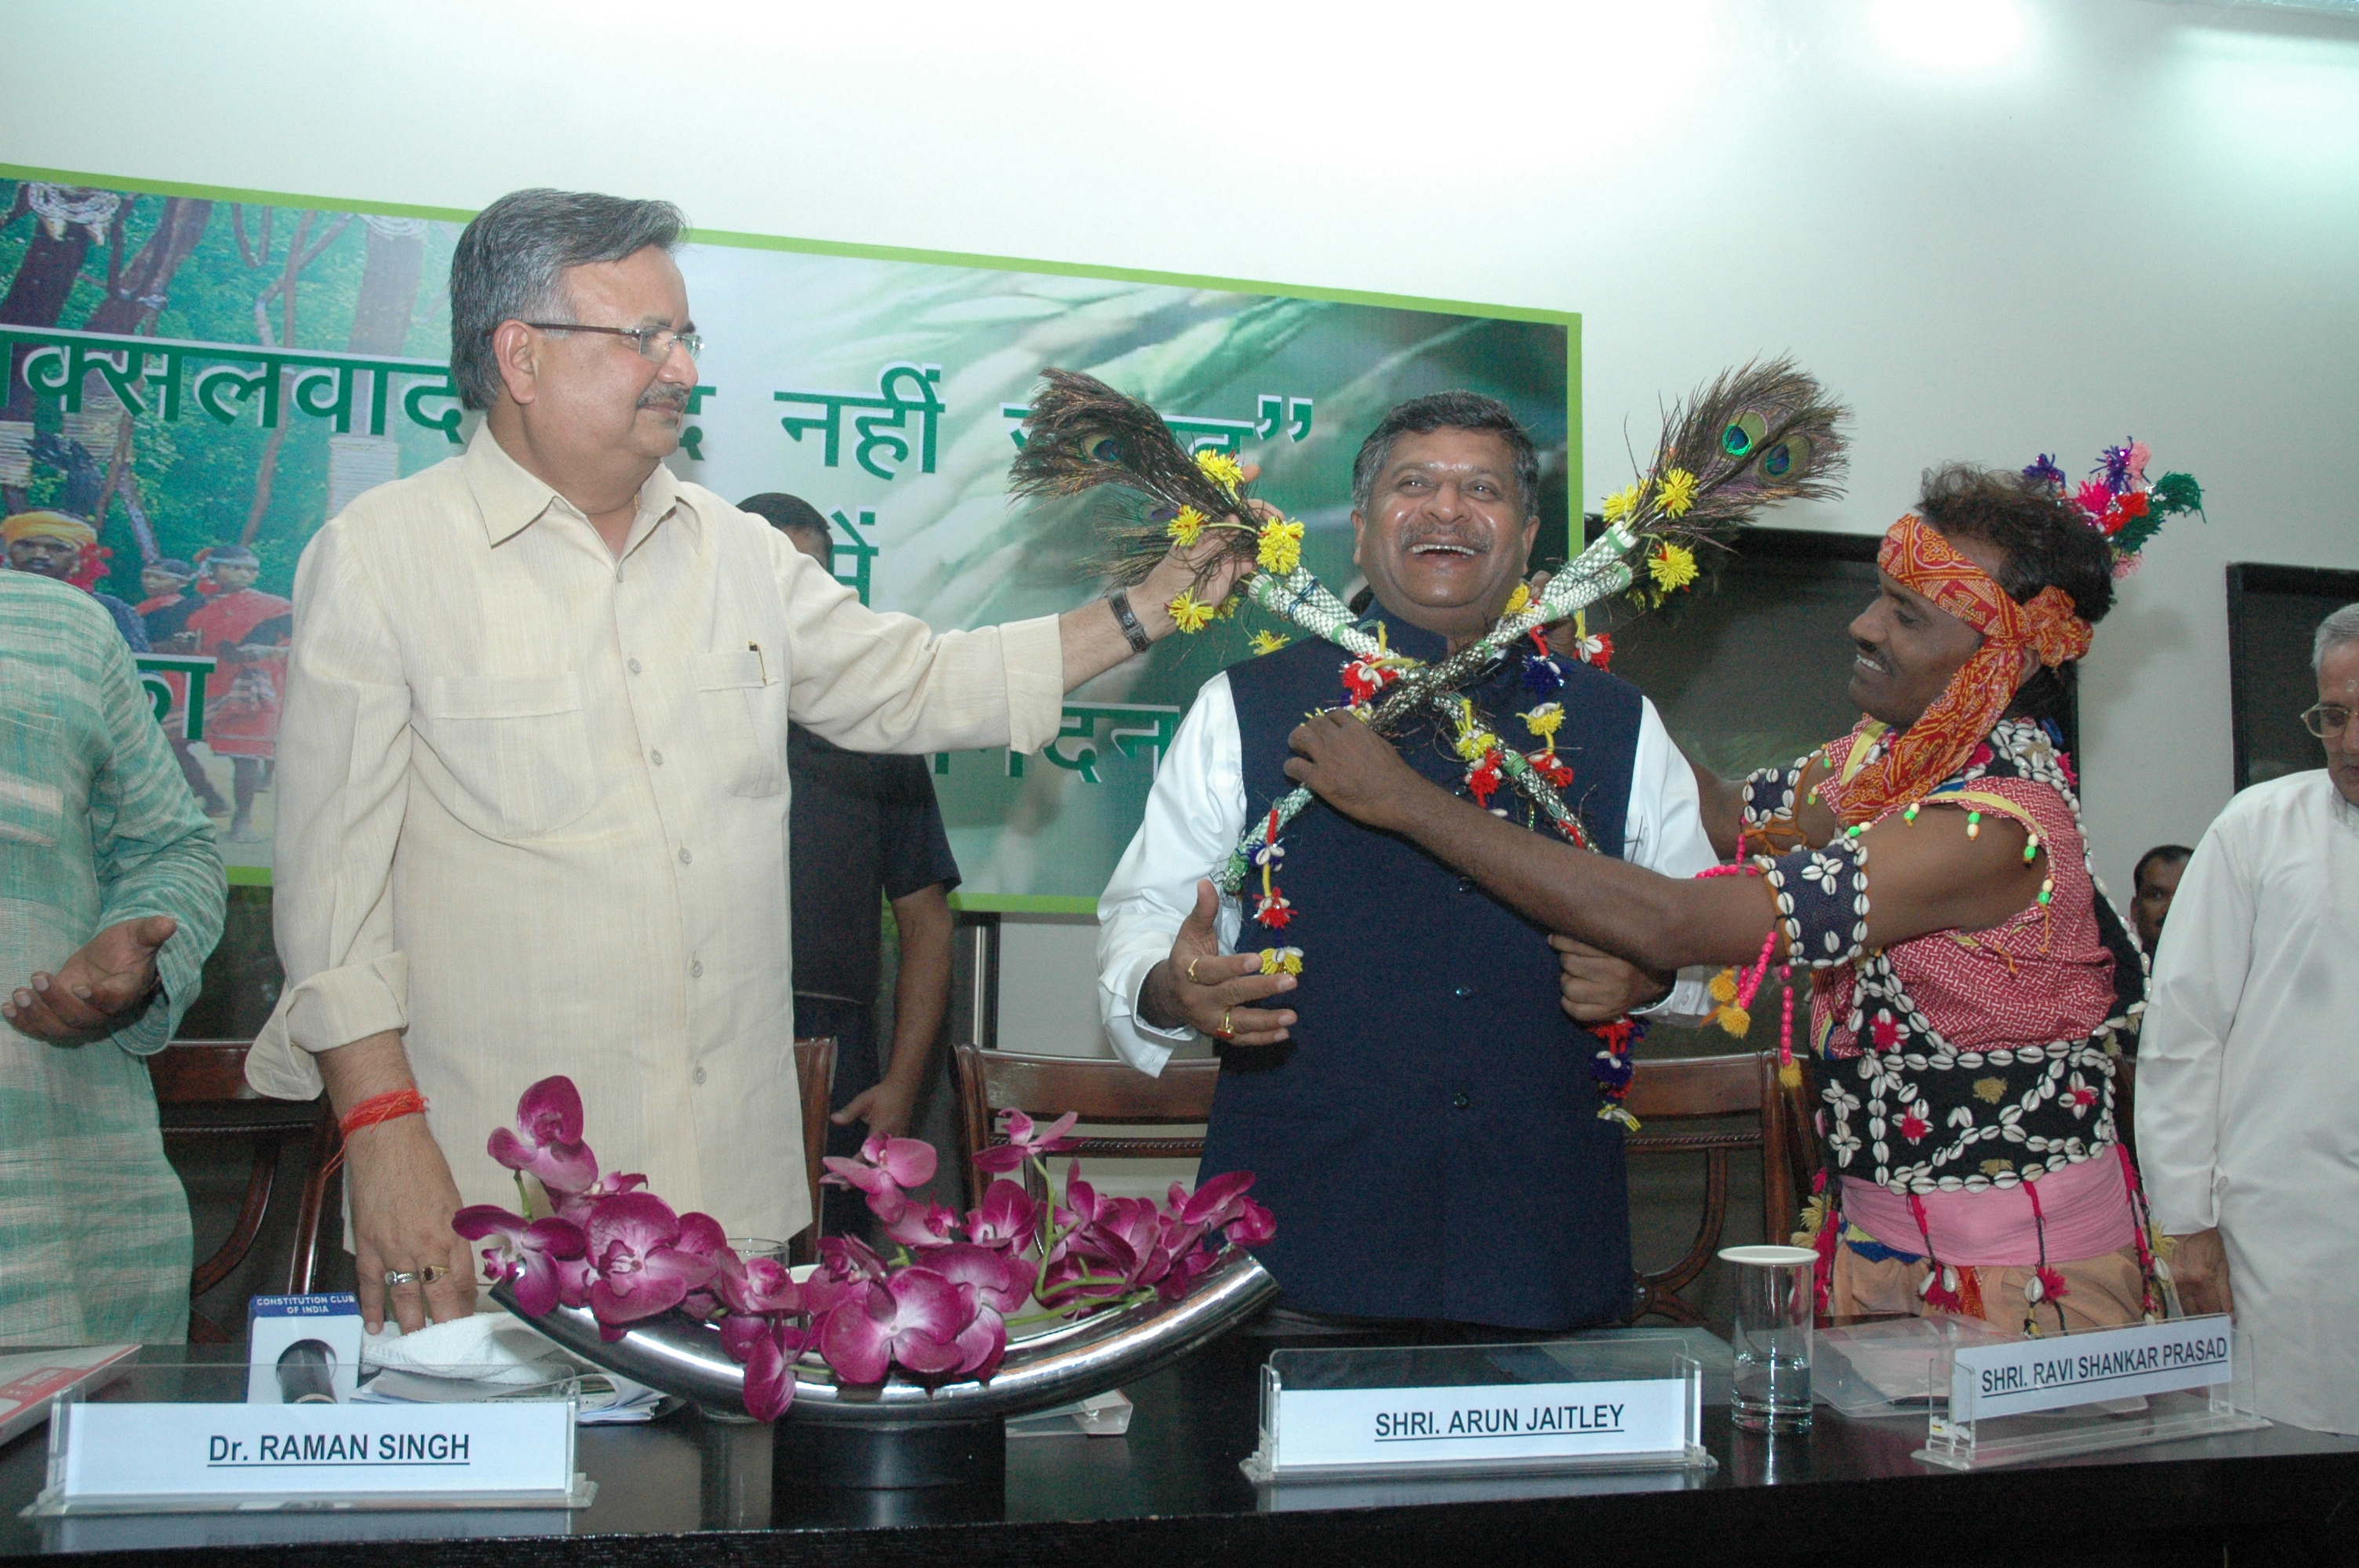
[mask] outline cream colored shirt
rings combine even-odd
[[[249,1056],[248,1080],[265,1095],[309,1098],[322,1084],[311,1054],[397,1028],[464,1201],[516,1205],[513,1183],[484,1149],[527,1085],[553,1073],[574,1078],[603,1169],[639,1173],[675,1208],[712,1213],[731,1234],[786,1238],[810,1219],[792,1055],[787,729],[789,717],[848,749],[900,752],[1044,744],[1060,727],[1063,663],[1054,618],[938,636],[915,619],[875,612],[766,524],[657,468],[618,560],[582,515],[482,432],[461,458],[365,493],[315,537],[301,559],[277,777],[276,934],[288,987]]]

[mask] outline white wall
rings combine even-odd
[[[1799,521],[1876,532],[1910,501],[1920,468],[1951,457],[2017,464],[2044,449],[2073,463],[2133,432],[2208,486],[2211,525],[2174,524],[2100,634],[2084,690],[2086,795],[2100,872],[2119,884],[2143,846],[2196,836],[2230,793],[2223,563],[2235,559],[2359,568],[2359,520],[2342,464],[2359,421],[2359,19],[2153,0],[1563,0],[1535,5],[1288,7],[1262,5],[816,7],[720,0],[408,0],[408,4],[5,0],[7,91],[0,96],[0,159],[27,166],[466,209],[527,183],[672,196],[704,227],[1271,279],[1578,310],[1585,313],[1585,452],[1591,497],[1624,481],[1624,439],[1648,440],[1658,399],[1753,351],[1792,350],[1858,410],[1853,498]]]

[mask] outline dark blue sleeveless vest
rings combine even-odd
[[[1281,933],[1245,920],[1239,950],[1293,945],[1305,954],[1302,981],[1284,1000],[1299,1017],[1287,1045],[1227,1052],[1209,1125],[1202,1175],[1249,1169],[1277,1225],[1275,1241],[1256,1250],[1294,1309],[1367,1317],[1440,1319],[1527,1329],[1567,1328],[1621,1318],[1633,1302],[1622,1128],[1602,1118],[1590,1065],[1599,1044],[1560,1010],[1559,965],[1544,932],[1404,840],[1368,830],[1316,802],[1282,835],[1287,853],[1277,880],[1297,914]],[[1569,658],[1557,752],[1575,771],[1566,795],[1603,852],[1619,856],[1641,705],[1635,687]],[[1341,650],[1311,639],[1228,670],[1239,721],[1248,810],[1262,812],[1288,789],[1287,737],[1309,711],[1342,702]],[[1517,717],[1540,699],[1521,690],[1519,657],[1467,692],[1505,741],[1533,747]],[[1463,795],[1463,767],[1442,730],[1425,722],[1396,739],[1419,773]],[[1440,637],[1391,620],[1390,646],[1428,662],[1444,655]],[[1494,804],[1522,806],[1508,785]]]

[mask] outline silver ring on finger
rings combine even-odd
[[[386,1271],[384,1278],[385,1283],[389,1286],[402,1286],[418,1284],[421,1279],[419,1273],[412,1271],[397,1270]]]

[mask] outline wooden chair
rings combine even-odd
[[[297,1216],[295,1243],[282,1288],[293,1294],[310,1291],[314,1278],[326,1193],[332,1178],[326,1168],[336,1146],[335,1124],[324,1100],[296,1103],[260,1097],[245,1083],[244,1070],[249,1041],[176,1041],[147,1059],[167,1145],[208,1148],[236,1141],[249,1141],[253,1151],[245,1191],[229,1236],[211,1256],[194,1265],[190,1284],[191,1302],[217,1286],[245,1262],[252,1251],[271,1207],[282,1151],[292,1139],[309,1137],[313,1150]],[[234,1334],[191,1307],[188,1337],[194,1343],[229,1344]]]
[[[966,1043],[955,1047],[954,1061],[969,1176],[978,1192],[987,1183],[972,1162],[985,1148],[1007,1142],[998,1122],[1002,1111],[1020,1111],[1042,1120],[1073,1111],[1088,1125],[1199,1125],[1208,1119],[1219,1074],[1216,1059],[1171,1060],[1159,1076],[1151,1077],[1119,1060],[1031,1055],[984,1050]],[[1080,1136],[1067,1154],[1082,1158],[1193,1159],[1202,1155],[1202,1136],[1113,1137]],[[1027,1166],[1023,1180],[1036,1199],[1047,1195],[1038,1172]]]
[[[790,1260],[802,1264],[818,1261],[818,1243],[824,1230],[821,1180],[828,1141],[838,1041],[833,1036],[795,1040],[793,1047],[802,1119],[802,1138],[812,1219],[810,1225],[788,1241]]]
[[[1643,1128],[1626,1139],[1626,1152],[1633,1157],[1702,1153],[1705,1162],[1705,1195],[1697,1234],[1686,1255],[1666,1270],[1637,1273],[1632,1319],[1656,1314],[1683,1325],[1701,1325],[1703,1316],[1678,1294],[1709,1268],[1719,1249],[1728,1205],[1730,1153],[1756,1149],[1760,1159],[1764,1238],[1783,1244],[1796,1223],[1798,1196],[1814,1162],[1803,1088],[1788,1089],[1778,1082],[1775,1051],[1680,1059],[1640,1060],[1625,1104]],[[1752,1127],[1701,1132],[1654,1131],[1662,1123],[1741,1116],[1756,1118]]]

